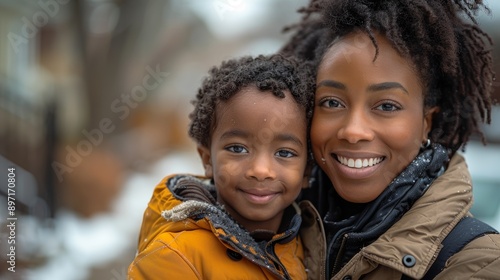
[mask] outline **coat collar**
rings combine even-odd
[[[266,249],[272,247],[276,244],[282,244],[287,243],[294,239],[298,235],[302,220],[301,215],[301,211],[298,205],[294,203],[286,209],[284,214],[281,228],[283,231],[273,235],[271,239],[258,242],[253,238],[251,234],[234,220],[230,216],[224,209],[224,207],[216,202],[216,197],[215,187],[205,178],[186,175],[176,175],[167,181],[166,196],[172,196],[181,201],[181,203],[167,210],[162,211],[161,216],[167,221],[172,224],[169,230],[176,231],[198,228],[208,230],[213,232],[215,236],[230,248],[236,251],[258,265],[266,267],[271,271],[280,277],[284,277],[282,270],[278,272],[270,261]],[[259,232],[256,236],[262,236],[263,232]],[[185,223],[188,219],[194,223]]]
[[[400,271],[414,278],[422,278],[439,252],[442,241],[462,217],[466,216],[472,205],[472,191],[471,178],[464,159],[461,155],[455,154],[449,164],[447,171],[438,178],[434,182],[424,195],[420,198],[406,214],[378,239],[369,246],[362,249],[360,253],[365,257],[383,265]],[[406,267],[402,261],[406,255],[412,255],[416,260],[414,267]]]
[[[330,261],[327,265],[327,270],[335,274],[366,246],[372,243],[385,233],[410,210],[417,200],[421,198],[435,180],[444,172],[449,160],[447,151],[442,145],[436,144],[420,153],[389,185],[374,201],[360,206],[356,212],[349,212],[349,216],[341,213],[355,205],[345,201],[331,189],[330,209],[324,218],[325,226],[330,234],[328,246]],[[339,206],[343,200],[343,205]]]

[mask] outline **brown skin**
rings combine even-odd
[[[283,210],[293,203],[298,196],[302,188],[307,186],[307,179],[305,175],[307,159],[307,128],[305,110],[298,105],[289,92],[285,91],[285,98],[278,98],[270,92],[261,92],[255,87],[247,87],[239,92],[228,101],[217,104],[216,123],[211,138],[210,147],[199,146],[198,150],[203,162],[206,176],[214,179],[218,195],[218,201],[223,204],[232,217],[248,230],[264,229],[276,232],[282,220]]]
[[[335,42],[325,55],[318,70],[314,112],[311,130],[311,139],[315,158],[332,182],[337,193],[345,200],[356,203],[366,203],[372,201],[380,195],[390,183],[418,154],[421,144],[427,140],[432,123],[432,115],[438,108],[424,109],[423,95],[424,89],[420,79],[413,69],[410,61],[400,56],[387,39],[381,35],[376,36],[380,54],[374,62],[375,50],[373,44],[360,44],[360,42],[370,42],[364,33],[355,32],[346,36]]]

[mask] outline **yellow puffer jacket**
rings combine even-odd
[[[304,263],[304,252],[298,232],[301,223],[300,210],[296,204],[289,208],[283,217],[288,217],[289,225],[286,230],[262,241],[258,242],[247,232],[236,224],[214,201],[215,191],[212,186],[203,182],[204,178],[184,175],[176,175],[167,177],[159,183],[145,212],[139,238],[138,252],[128,271],[129,279],[278,279],[307,279]]]

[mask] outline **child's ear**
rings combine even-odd
[[[199,154],[201,158],[205,171],[205,176],[209,178],[213,178],[213,169],[211,159],[210,149],[202,145],[198,145],[197,148]]]

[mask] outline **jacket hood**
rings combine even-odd
[[[163,179],[156,187],[153,192],[152,196],[144,213],[143,220],[143,227],[142,225],[139,238],[138,251],[141,252],[160,234],[164,232],[177,232],[187,230],[189,225],[181,223],[169,222],[161,216],[164,210],[173,208],[178,205],[184,202],[172,193],[167,186],[170,180],[175,178],[175,176],[168,176]],[[192,176],[190,177],[195,178],[200,181],[204,179],[201,177]],[[206,197],[206,195],[202,195],[202,197]],[[174,182],[170,182],[171,185]]]

